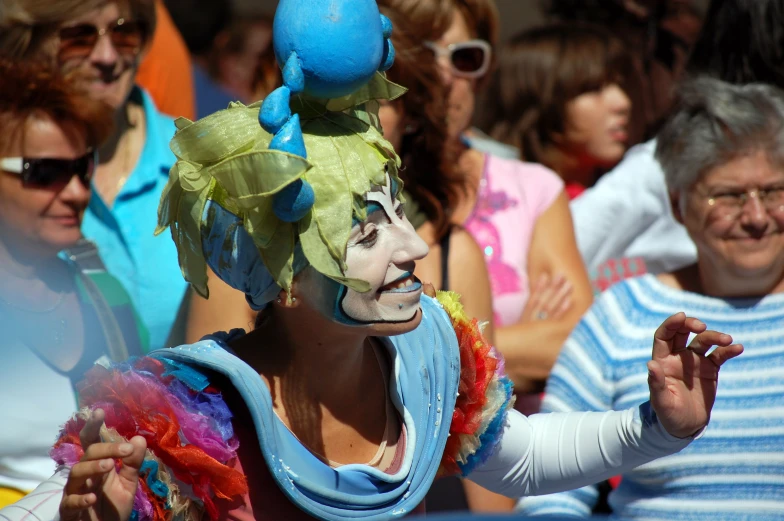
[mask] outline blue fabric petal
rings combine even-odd
[[[282,69],[282,77],[284,85],[290,89],[291,93],[295,94],[299,94],[303,92],[305,87],[305,77],[301,67],[301,64],[296,52],[291,52]]]
[[[163,360],[166,370],[163,374],[164,377],[169,376],[173,376],[186,385],[191,389],[195,391],[201,392],[209,385],[209,381],[206,376],[190,366],[171,360]]]
[[[383,72],[389,70],[394,63],[395,57],[395,50],[393,45],[390,39],[386,39],[384,42],[384,51],[381,66],[380,64],[379,70]]]
[[[271,150],[278,150],[305,158],[307,157],[305,145],[300,124],[299,114],[294,114],[273,138],[269,146]]]
[[[264,264],[253,240],[243,226],[240,218],[213,201],[207,201],[202,219],[211,225],[202,227],[202,246],[206,263],[220,279],[230,286],[246,294],[256,310],[262,309],[271,298],[267,295],[276,292],[277,285]],[[224,248],[223,245],[228,243],[232,244],[232,248]]]
[[[292,114],[290,106],[290,100],[291,92],[289,88],[285,86],[281,86],[268,95],[262,104],[259,114],[259,122],[263,129],[271,134],[278,133],[287,121],[288,121]]]
[[[280,220],[291,223],[297,222],[305,216],[313,206],[315,202],[315,193],[310,184],[300,179],[287,186],[275,195],[273,202],[273,210],[275,214]]]
[[[381,14],[382,33],[385,39],[390,39],[393,31],[393,25],[390,19],[386,15]]]

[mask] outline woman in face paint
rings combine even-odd
[[[361,222],[355,221],[348,238],[345,257],[345,277],[369,282],[370,290],[360,292],[324,276],[311,267],[305,268],[294,280],[291,299],[282,291],[275,303],[283,309],[298,309],[297,313],[315,313],[319,317],[296,317],[304,321],[309,319],[331,322],[344,330],[349,325],[358,336],[401,334],[415,329],[421,320],[420,300],[423,290],[422,282],[414,276],[416,261],[427,255],[428,247],[416,233],[404,214],[404,203],[395,197],[395,186],[388,176],[385,185],[375,187],[366,194],[367,218]],[[270,322],[269,315],[279,313],[274,307],[262,313],[259,328]]]

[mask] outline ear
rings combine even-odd
[[[558,147],[562,146],[565,141],[564,134],[565,133],[561,132],[554,131],[549,134],[549,140],[553,145]]]
[[[285,290],[281,290],[278,295],[278,297],[276,300],[276,304],[282,308],[292,309],[299,306],[299,300],[293,295],[293,291],[291,292],[286,292]]]
[[[669,191],[670,206],[673,216],[677,222],[683,225],[684,223],[682,208],[683,195],[679,192],[675,191]]]
[[[230,39],[230,35],[229,31],[224,29],[219,32],[215,37],[213,41],[213,48],[222,51],[224,51]]]
[[[419,123],[413,120],[407,119],[403,127],[403,134],[408,135],[412,134],[418,131],[420,127]]]

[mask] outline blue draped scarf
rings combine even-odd
[[[271,474],[286,497],[309,515],[325,520],[363,519],[376,521],[392,519],[409,513],[423,500],[436,476],[446,443],[457,394],[460,371],[460,356],[455,333],[448,316],[437,301],[423,295],[421,299],[423,318],[419,327],[410,333],[382,339],[390,354],[392,371],[389,394],[406,427],[406,442],[404,459],[399,471],[392,476],[367,465],[355,464],[331,468],[307,450],[275,415],[269,389],[257,372],[230,352],[227,346],[218,338],[205,339],[195,344],[153,352],[150,356],[216,372],[228,378],[238,391],[252,416],[260,448]]]

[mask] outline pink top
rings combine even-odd
[[[529,297],[529,283],[527,271],[528,254],[536,221],[549,208],[564,189],[564,183],[555,173],[542,165],[486,155],[483,176],[480,185],[476,206],[464,225],[484,251],[492,286],[494,314],[496,325],[504,326],[516,323],[520,318]]]

